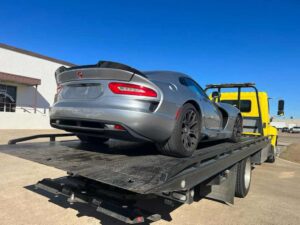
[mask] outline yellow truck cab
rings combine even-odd
[[[268,159],[269,162],[275,162],[276,148],[278,136],[277,129],[270,125],[271,120],[269,110],[269,98],[266,92],[259,92],[253,83],[243,83],[241,84],[231,84],[209,85],[206,86],[206,92],[210,92],[208,94],[213,101],[218,102],[227,103],[235,106],[240,109],[243,117],[243,135],[265,136],[269,138],[271,143],[271,148]],[[283,100],[280,100],[278,106],[278,115],[283,115],[283,110],[284,104]],[[242,90],[247,88],[247,91]]]

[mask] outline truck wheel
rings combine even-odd
[[[180,115],[177,121],[175,127],[171,136],[167,142],[162,144],[158,144],[158,149],[162,154],[175,156],[180,157],[186,157],[191,156],[196,149],[198,145],[200,137],[200,124],[201,122],[199,113],[195,107],[192,104],[188,103],[184,105],[181,110]]]
[[[109,138],[96,137],[92,136],[78,135],[76,136],[83,142],[92,143],[96,144],[103,143],[109,140]]]
[[[272,146],[271,149],[271,155],[269,156],[268,157],[266,161],[266,162],[270,163],[274,163],[276,159],[276,154],[274,146]]]
[[[230,139],[231,141],[235,143],[240,142],[242,135],[243,128],[243,124],[242,117],[239,115],[238,115],[235,122],[233,129],[232,136]]]
[[[244,198],[248,194],[250,187],[252,171],[251,164],[251,158],[249,157],[239,162],[237,166],[237,176],[236,185],[235,196],[237,197]]]

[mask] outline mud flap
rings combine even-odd
[[[207,183],[201,184],[199,188],[200,197],[202,197],[214,200],[228,204],[233,204],[234,202],[235,191],[237,172],[237,164],[232,167],[224,171],[219,175],[218,175],[210,181]]]

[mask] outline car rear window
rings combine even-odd
[[[243,112],[251,112],[251,101],[249,100],[241,100],[240,103],[240,111]],[[236,107],[238,106],[238,100],[221,100],[222,103],[225,103],[230,104]]]

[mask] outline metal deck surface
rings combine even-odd
[[[180,172],[194,164],[204,159],[220,153],[226,149],[234,150],[251,143],[255,142],[255,138],[244,138],[241,143],[218,142],[217,143],[203,144],[195,153],[191,158],[178,158],[161,155],[155,150],[153,145],[147,144],[141,144],[112,140],[102,145],[90,145],[76,141],[49,142],[33,143],[27,143],[12,145],[0,145],[0,152],[15,156],[32,161],[63,170],[104,183],[128,190],[143,194],[146,193],[151,193],[151,190],[162,184]]]

